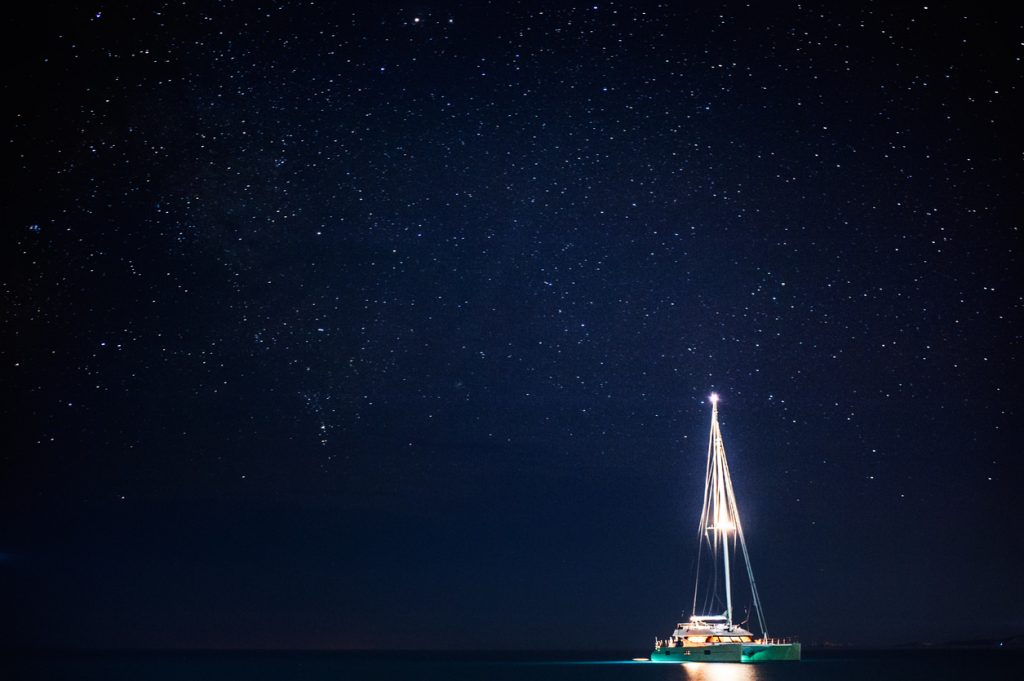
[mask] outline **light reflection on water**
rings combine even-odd
[[[753,681],[759,678],[756,667],[752,665],[739,663],[690,663],[681,665],[682,669],[682,678],[688,681]]]

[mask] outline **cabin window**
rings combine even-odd
[[[709,649],[705,649],[704,652],[705,655],[709,655],[711,654],[711,650]]]
[[[687,640],[692,643],[706,643],[708,636],[688,636]]]

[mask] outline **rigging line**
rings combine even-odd
[[[751,587],[751,591],[755,608],[758,616],[758,621],[761,628],[763,637],[768,638],[765,618],[760,598],[758,594],[747,547],[740,523],[737,524],[739,530],[740,542]]]
[[[716,614],[718,611],[718,607],[721,601],[718,595],[719,587],[719,572],[718,565],[719,563],[717,553],[712,554],[711,574],[710,587],[704,596],[703,608],[701,614]]]
[[[699,575],[699,554],[697,562],[691,561],[691,574],[695,575]],[[683,616],[685,619],[685,611],[683,611]],[[693,612],[689,614],[694,614]]]
[[[694,591],[691,615],[697,614],[696,609],[702,570],[702,562],[704,551],[704,545],[706,537],[699,536],[698,541],[698,545],[697,568],[694,574]],[[713,560],[713,555],[709,558]]]
[[[700,552],[703,547],[702,538],[707,538],[707,532],[709,504],[709,490],[712,474],[712,455],[714,440],[714,427],[713,426],[709,435],[704,492],[702,504],[702,511],[699,523],[698,532],[698,568],[699,566]],[[692,614],[696,614],[696,608],[698,593],[700,573],[698,569],[695,581],[693,601],[693,610]]]
[[[733,487],[727,461],[724,456],[724,444],[723,447],[723,460],[728,483],[728,500],[733,510],[738,537],[743,554],[754,604],[757,614],[763,637],[767,638],[768,636],[763,608],[758,594],[747,547]]]

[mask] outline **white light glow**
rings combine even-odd
[[[684,679],[696,681],[753,681],[761,676],[763,668],[757,665],[737,663],[690,663],[681,665]]]
[[[717,404],[717,403],[720,399],[718,394],[713,392],[710,396],[709,399],[712,404]]]

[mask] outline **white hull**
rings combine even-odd
[[[702,646],[681,646],[657,648],[650,656],[652,662],[682,663],[691,662],[732,662],[737,663],[742,661],[742,645],[737,643],[725,643]]]

